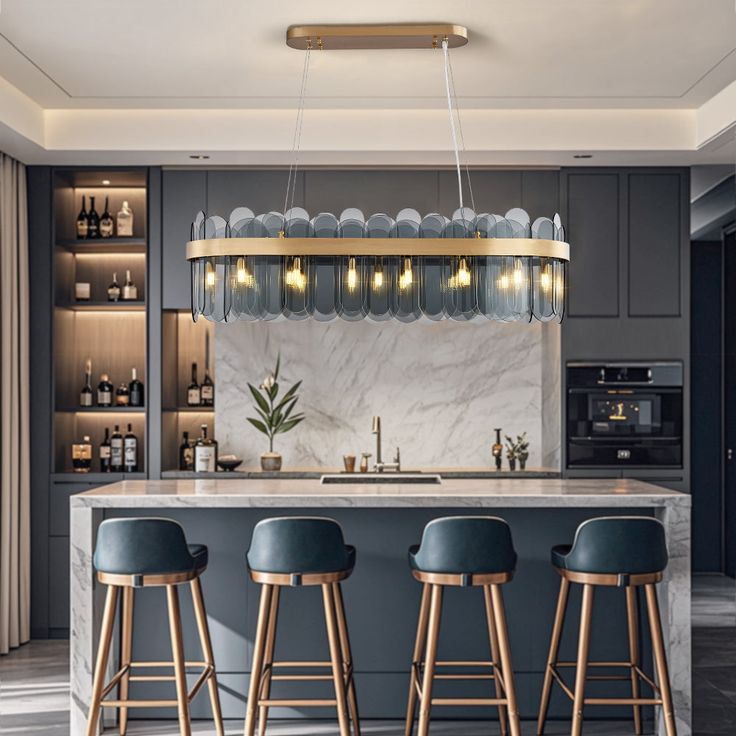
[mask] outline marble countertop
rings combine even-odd
[[[265,507],[298,508],[321,507],[369,508],[390,507],[538,507],[600,507],[643,508],[674,506],[691,507],[690,495],[632,479],[571,479],[549,478],[478,479],[446,478],[438,485],[417,485],[401,483],[351,483],[324,485],[317,479],[218,478],[193,480],[175,479],[118,482],[72,496],[71,507],[128,508],[195,507],[208,508]]]

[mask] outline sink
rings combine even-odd
[[[442,483],[441,478],[438,474],[385,472],[383,473],[350,473],[328,474],[321,475],[320,484],[421,484],[436,485]]]

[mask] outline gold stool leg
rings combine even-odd
[[[124,587],[122,593],[121,641],[120,654],[120,668],[130,665],[132,654],[132,632],[134,597],[134,587]],[[121,677],[119,688],[119,700],[125,700],[129,699],[129,681],[130,673],[128,672]],[[119,730],[120,736],[125,736],[127,730],[128,714],[128,707],[121,706],[119,710]]]
[[[676,729],[666,656],[664,645],[656,588],[654,584],[646,584],[645,588],[652,644],[654,652],[654,657],[657,674],[657,679],[660,690],[665,728],[667,736],[676,736]]]
[[[340,643],[343,657],[347,687],[348,706],[353,726],[353,736],[361,736],[358,707],[353,670],[353,662],[343,598],[340,583],[332,583],[332,585]]]
[[[594,596],[594,585],[584,584],[583,590],[576,675],[571,736],[580,736],[582,732],[584,702],[589,650],[593,600]]]
[[[256,720],[265,649],[267,630],[274,586],[265,583],[262,587],[253,656],[244,728],[244,736],[254,736]]]
[[[413,655],[410,676],[408,702],[405,725],[405,736],[412,736],[415,717],[417,694],[414,677],[419,675],[426,639],[429,616],[430,594],[430,584],[424,582],[423,586]]]
[[[424,671],[419,708],[419,715],[418,736],[428,736],[430,719],[432,693],[439,632],[440,627],[443,590],[442,585],[432,584],[431,591],[430,608]]]
[[[521,736],[520,723],[513,671],[504,604],[500,585],[492,584],[490,590],[499,642],[499,651],[501,662],[501,668],[505,686],[509,724],[510,736]]]
[[[180,734],[184,736],[191,736],[191,727],[189,715],[188,691],[186,677],[186,667],[182,641],[181,620],[178,592],[176,585],[166,585],[171,643],[174,664]]]
[[[280,589],[277,585],[273,591],[268,624],[264,654],[262,693],[263,699],[268,699],[270,695],[272,671],[271,666],[273,662],[280,593]],[[269,709],[268,706],[259,706],[258,732],[258,736],[265,736]]]
[[[347,706],[345,682],[343,668],[343,656],[341,650],[336,618],[334,597],[331,583],[322,583],[322,589],[326,624],[336,699],[340,736],[350,736],[350,730]]]
[[[491,656],[494,666],[500,669],[499,646],[498,632],[496,626],[491,593],[489,586],[483,586],[483,590],[487,624],[491,652]],[[506,708],[503,704],[498,706],[500,730],[501,736],[506,736],[507,732],[507,717]],[[493,670],[496,698],[503,699],[504,695],[501,684],[496,676],[496,671]]]
[[[630,664],[639,666],[639,646],[637,600],[636,591],[635,587],[630,586],[625,588],[627,615]],[[640,688],[639,677],[635,669],[632,666],[631,673],[632,699],[638,699],[640,696]],[[635,733],[638,736],[642,735],[641,705],[634,705],[633,710]]]
[[[108,586],[106,597],[96,663],[95,668],[88,720],[87,725],[86,736],[97,736],[101,705],[101,698],[112,639],[114,622],[118,596],[118,586]]]
[[[542,736],[545,726],[553,681],[552,669],[557,663],[559,648],[569,596],[570,583],[567,579],[561,578],[559,593],[551,639],[540,704],[537,727],[537,736]]]
[[[211,674],[208,680],[208,686],[213,717],[217,736],[224,736],[224,732],[214,659],[200,579],[196,577],[190,584],[197,626],[202,650],[206,664],[212,668]]]

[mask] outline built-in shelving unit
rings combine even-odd
[[[113,429],[116,424],[124,435],[129,423],[138,439],[138,473],[130,475],[146,476],[147,411],[145,407],[79,407],[79,393],[83,384],[85,361],[92,362],[92,388],[96,400],[96,388],[102,373],[107,374],[114,387],[130,382],[133,367],[147,390],[147,267],[148,171],[144,169],[103,170],[85,169],[56,169],[52,175],[53,309],[52,385],[54,412],[52,438],[54,477],[90,482],[107,482],[114,475],[99,473],[99,446],[106,428]],[[133,236],[80,240],[76,238],[76,221],[84,195],[89,211],[91,198],[95,198],[95,209],[101,216],[108,198],[108,210],[114,218],[125,200],[134,212]],[[92,473],[74,473],[71,466],[71,445],[87,434],[93,446]],[[115,272],[120,286],[124,281],[128,270],[139,292],[136,301],[108,301],[107,290]],[[76,282],[90,283],[90,300],[75,299]]]

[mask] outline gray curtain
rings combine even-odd
[[[28,222],[25,165],[0,152],[0,655],[30,639],[30,479],[29,446],[29,326]]]

